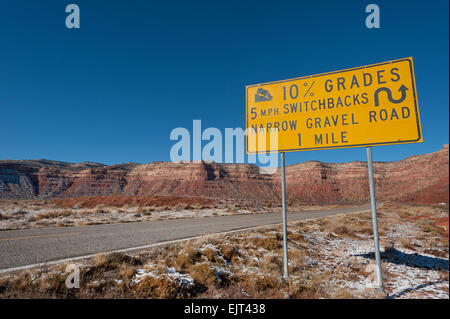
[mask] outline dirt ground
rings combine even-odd
[[[0,276],[0,298],[7,298],[421,298],[449,299],[449,253],[448,206],[418,206],[390,203],[379,209],[379,230],[381,243],[383,276],[386,293],[379,293],[375,287],[376,281],[370,211],[345,214],[313,220],[291,223],[288,228],[289,266],[290,277],[288,281],[282,281],[282,236],[280,227],[269,227],[251,231],[221,235],[215,235],[193,241],[148,249],[132,255],[116,253],[108,255],[99,254],[96,258],[75,263],[80,271],[80,288],[67,288],[66,280],[70,272],[65,264],[44,267]]]
[[[88,225],[148,221],[187,218],[194,218],[230,215],[268,213],[280,210],[278,206],[270,204],[263,205],[250,202],[223,201],[215,202],[202,198],[162,197],[103,196],[101,197],[93,197],[47,200],[0,200],[0,230],[6,230],[49,227],[64,227]],[[289,208],[292,211],[303,211],[341,207],[345,205],[331,205],[291,204]]]

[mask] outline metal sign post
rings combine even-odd
[[[282,205],[283,227],[283,239],[284,259],[284,264],[283,279],[287,280],[289,276],[288,267],[288,259],[287,236],[287,224],[286,201],[286,196],[285,173],[285,153],[281,151],[281,175],[282,197]]]
[[[372,215],[373,230],[375,249],[375,256],[377,268],[377,280],[378,290],[384,291],[382,278],[382,274],[380,252],[379,237],[378,232],[377,213],[375,195],[374,182],[373,173],[372,154],[372,150],[371,146],[367,146],[367,150],[368,166],[369,184],[371,205]]]

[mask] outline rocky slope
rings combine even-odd
[[[109,166],[87,162],[76,164],[44,160],[26,161],[2,160],[0,164],[0,198],[30,199],[35,198],[61,198],[85,196],[129,195],[150,196],[191,196],[218,199],[248,200],[263,202],[280,199],[279,173],[272,175],[261,175],[257,166],[246,164],[223,164],[199,162],[182,163],[154,162],[147,164],[129,163]],[[375,162],[374,167],[377,198],[381,200],[397,200],[413,202],[449,202],[449,161],[448,144],[435,153],[410,157],[397,162]],[[368,200],[368,184],[367,167],[365,162],[355,162],[336,164],[312,161],[288,166],[286,171],[288,199],[292,201],[311,202],[361,202]]]
[[[422,202],[429,203],[444,202],[448,203],[449,197],[449,147],[447,143],[441,150],[433,153],[409,157],[401,161],[389,162],[374,162],[374,178],[377,198],[385,200],[396,200],[412,202]],[[291,199],[301,198],[305,201],[334,202],[360,202],[369,198],[367,162],[353,162],[341,164],[331,164],[319,162],[305,162],[287,167],[286,174],[288,194]]]

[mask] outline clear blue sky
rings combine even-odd
[[[315,74],[413,56],[424,143],[374,147],[374,161],[398,160],[408,156],[435,151],[448,142],[449,126],[449,38],[448,1],[282,1],[148,1],[48,0],[44,1],[0,0],[0,118],[1,124],[0,159],[31,159],[44,158],[71,162],[92,161],[108,164],[127,162],[146,162],[169,159],[170,147],[175,143],[168,139],[172,129],[179,126],[191,128],[193,119],[201,119],[204,127],[245,127],[245,85]],[[341,162],[366,159],[364,148],[287,153],[287,164],[310,160]],[[379,4],[381,12],[381,29],[365,28],[365,6],[371,3]],[[69,30],[65,26],[65,7],[70,3],[78,4],[81,11],[81,28]]]

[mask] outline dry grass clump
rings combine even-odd
[[[188,257],[194,262],[200,258],[200,251],[196,248],[189,245],[185,248],[185,252],[186,251]]]
[[[201,256],[199,249],[193,247],[189,244],[188,243],[184,250],[184,254],[183,252],[177,255],[175,260],[177,268],[180,270],[187,271],[199,260],[200,260]]]
[[[333,218],[325,218],[318,222],[320,231],[327,231],[333,234],[350,238],[355,238],[358,234],[371,235],[373,234],[371,221],[370,217],[367,216],[362,213],[351,216],[341,216]],[[384,234],[383,228],[380,224],[379,231],[380,236]]]
[[[438,248],[447,252],[449,251],[449,241],[447,238],[443,237],[435,237],[426,242],[427,245],[423,246],[429,248],[431,247],[436,248]]]
[[[288,253],[289,259],[290,260],[289,271],[291,273],[301,272],[310,267],[310,263],[305,260],[304,254],[306,254],[306,252],[302,250],[298,249],[290,249]]]
[[[366,223],[361,223],[356,227],[355,232],[355,233],[369,235],[373,235],[373,230],[372,225],[370,225]],[[379,234],[380,236],[385,234],[385,230],[381,229],[383,230],[379,230]]]
[[[409,210],[409,208],[402,208],[397,210],[397,213],[400,218],[410,218],[410,217],[415,215],[414,213]]]
[[[289,231],[288,230],[287,235],[288,240],[299,242],[305,241],[304,240],[304,236],[299,232],[297,231],[293,232]]]
[[[258,237],[253,239],[253,242],[257,247],[261,247],[267,250],[273,250],[277,249],[281,247],[281,243],[280,240],[275,237]]]
[[[174,210],[179,211],[184,210],[185,205],[183,203],[179,203],[174,206]]]
[[[442,236],[446,234],[446,232],[444,228],[436,225],[436,223],[432,220],[428,218],[421,218],[417,223],[421,230],[426,233],[429,233],[436,236]]]
[[[262,270],[268,273],[280,276],[282,272],[282,261],[280,256],[276,255],[270,255],[263,258],[261,265]]]
[[[66,287],[66,282],[65,265],[62,265],[57,268],[62,269],[51,273],[47,276],[38,278],[38,276],[30,271],[24,271],[15,276],[1,279],[0,282],[0,293],[2,293],[4,297],[11,297],[16,298],[19,291],[21,297],[32,298],[45,296],[55,298],[72,298],[76,292],[74,289],[70,289]]]
[[[135,266],[142,265],[142,260],[136,257],[131,256],[120,253],[113,253],[108,255],[100,254],[96,255],[95,261],[92,267],[88,267],[82,270],[80,277],[86,281],[98,279],[102,279],[105,272],[115,271],[116,270],[124,267],[125,266]]]
[[[337,223],[333,228],[333,232],[338,235],[342,235],[352,237],[355,235],[355,231],[354,230],[350,225],[343,223]]]
[[[44,293],[53,297],[61,297],[65,298],[72,297],[75,295],[77,289],[72,288],[72,289],[67,288],[66,283],[66,278],[67,274],[65,272],[65,266],[64,270],[60,272],[51,274],[52,275],[46,278],[41,278],[38,284],[40,288],[38,288],[40,293]]]
[[[449,271],[440,269],[439,271],[438,269],[439,275],[439,279],[445,281],[449,282]]]
[[[136,273],[137,272],[135,268],[126,264],[122,264],[119,271],[119,279],[124,280],[131,280]]]
[[[404,238],[400,238],[399,241],[400,245],[405,248],[410,250],[414,250],[416,248],[411,239]]]
[[[24,216],[28,214],[29,213],[23,210],[20,210],[15,212],[11,214],[7,215],[9,216],[5,216],[6,218],[4,219],[20,219],[24,217]]]
[[[147,276],[134,287],[136,293],[138,297],[149,298],[179,298],[183,297],[183,289],[178,285],[164,276],[159,277],[155,278],[151,276]]]
[[[239,251],[237,247],[229,245],[225,245],[220,248],[220,252],[225,260],[232,263],[233,257],[239,257]],[[239,259],[237,258],[233,259],[235,260]]]
[[[208,261],[213,263],[220,262],[221,260],[218,256],[216,252],[212,249],[211,248],[207,248],[203,250],[202,255],[206,257]]]
[[[430,233],[434,231],[435,229],[433,221],[427,218],[423,218],[419,220],[417,224],[420,226],[421,230],[427,233]]]
[[[69,211],[54,211],[56,212],[51,212],[41,213],[37,214],[36,218],[39,219],[48,219],[62,217],[66,217],[71,215],[72,213]]]
[[[96,214],[101,214],[109,212],[105,209],[105,205],[101,204],[100,204],[98,205],[93,209],[93,213]]]
[[[9,282],[4,282],[4,284],[8,285],[9,288],[12,288],[17,290],[22,291],[29,289],[32,285],[33,281],[32,277],[32,273],[29,271],[22,271],[19,275],[15,277]]]
[[[230,204],[228,204],[224,207],[226,207],[226,211],[229,213],[233,213],[236,212],[237,209],[236,209],[234,205]]]
[[[281,280],[276,278],[275,276],[267,275],[264,276],[256,281],[256,286],[258,290],[266,291],[267,290],[272,289],[281,288],[283,284]]]
[[[99,267],[103,266],[104,265],[108,262],[108,259],[105,254],[101,253],[99,254],[97,254],[95,258],[95,262],[94,266]]]
[[[329,281],[330,277],[330,272],[325,272],[323,273],[313,273],[309,275],[309,277],[305,278],[299,282],[294,284],[290,285],[289,290],[289,294],[290,298],[303,299],[319,298],[323,297],[328,298],[330,289],[326,286]]]
[[[202,264],[197,264],[192,267],[191,268],[190,274],[192,278],[193,278],[195,282],[208,286],[215,285],[218,281],[218,277],[213,269],[206,263],[200,263]]]
[[[184,271],[189,270],[193,263],[192,259],[191,259],[185,254],[181,254],[176,257],[176,261],[177,269]]]
[[[155,207],[144,206],[140,206],[138,207],[137,207],[135,212],[138,214],[141,214],[147,216],[151,216],[154,211],[155,211]]]
[[[187,283],[182,280],[168,276],[168,268],[163,266],[163,264],[149,264],[144,268],[153,270],[151,274],[143,277],[137,283],[128,286],[128,293],[132,293],[134,297],[143,298],[192,298],[205,288],[196,282],[191,282]],[[125,272],[125,282],[129,282],[129,278],[132,278],[133,275],[130,270],[126,270],[123,268]],[[124,286],[122,282],[122,287]]]
[[[81,216],[86,215],[88,215],[92,213],[93,212],[89,209],[82,209],[78,211],[77,214]]]
[[[161,212],[166,211],[170,209],[169,207],[164,205],[165,206],[161,206],[155,207],[155,211],[157,212]]]

